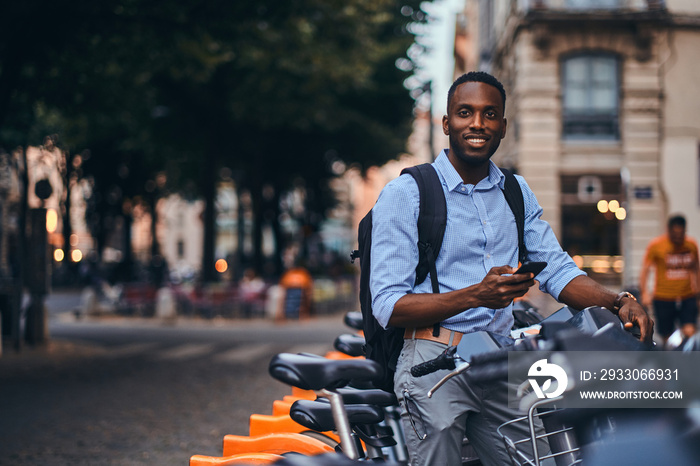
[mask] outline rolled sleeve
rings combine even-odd
[[[568,283],[575,278],[586,273],[579,269],[567,252],[563,251],[549,223],[541,219],[543,211],[536,198],[524,179],[519,176],[517,178],[522,188],[525,204],[525,244],[528,251],[528,261],[546,261],[548,265],[536,278],[540,283],[540,290],[549,294],[558,300],[561,292]]]
[[[417,243],[418,239],[417,222],[419,207],[419,193],[416,183],[410,175],[403,175],[389,183],[382,191],[372,211],[372,236],[370,287],[374,316],[382,327],[387,327],[396,303],[401,297],[413,291],[418,256]]]

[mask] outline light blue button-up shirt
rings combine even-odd
[[[441,293],[457,290],[479,283],[492,267],[507,265],[515,267],[518,263],[518,239],[515,219],[502,191],[506,177],[494,163],[490,162],[489,176],[475,185],[465,184],[449,160],[445,149],[433,164],[437,171],[445,192],[447,211],[447,224],[442,246],[436,262],[436,267]],[[411,175],[405,174],[391,181],[382,191],[373,209],[370,287],[374,314],[381,326],[387,326],[396,302],[407,293],[432,293],[430,276],[424,282],[414,287],[415,271],[418,261],[418,239],[417,222],[419,210],[419,194],[417,185]],[[516,175],[523,192],[525,212],[524,241],[531,261],[545,261],[549,264],[536,278],[540,283],[540,289],[558,299],[560,292],[574,277],[585,274],[562,249],[549,224],[541,219],[542,209],[525,180]],[[484,330],[509,335],[513,321],[512,304],[502,309],[491,309],[483,307],[468,309],[442,322],[443,327],[462,332]]]

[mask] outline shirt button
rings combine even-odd
[[[462,187],[461,190],[463,192],[467,191],[466,190],[466,187]]]
[[[486,256],[487,259],[490,259],[491,257],[490,253],[489,255],[488,253]]]

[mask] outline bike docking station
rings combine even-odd
[[[291,394],[286,396],[281,400],[274,400],[272,404],[272,414],[251,414],[249,418],[249,436],[226,434],[223,439],[223,449],[221,457],[194,455],[190,458],[189,466],[222,466],[244,464],[264,464],[281,463],[290,452],[306,456],[324,455],[335,452],[333,445],[340,441],[339,437],[332,431],[310,433],[308,429],[292,419],[290,413],[292,405],[299,400],[316,400],[316,395],[313,391],[292,387]],[[340,358],[336,351],[328,356]]]
[[[218,466],[252,464],[339,466],[387,456],[382,450],[396,445],[392,432],[399,432],[398,411],[391,410],[397,403],[395,395],[370,387],[371,380],[379,375],[381,368],[373,361],[365,360],[362,349],[364,339],[357,327],[362,325],[361,317],[348,313],[345,324],[356,329],[358,333],[340,335],[334,342],[335,350],[327,352],[324,356],[307,353],[280,353],[271,360],[269,369],[271,376],[291,386],[291,394],[272,402],[272,414],[251,414],[249,421],[249,435],[224,435],[222,456],[192,455],[189,466]],[[408,456],[404,452],[397,457],[404,463]],[[389,466],[400,464],[384,461]],[[386,427],[391,422],[394,427]],[[398,456],[392,452],[388,456]]]
[[[457,346],[448,347],[439,357],[411,368],[415,377],[442,370],[446,373],[426,395],[430,396],[456,376],[467,377],[477,383],[502,383],[507,385],[509,406],[519,414],[496,429],[514,466],[593,464],[597,466],[616,466],[627,464],[690,466],[700,464],[700,356],[696,345],[682,345],[671,352],[640,342],[634,329],[625,329],[618,317],[600,306],[579,311],[565,306],[544,319],[524,303],[518,303],[516,322],[509,337],[482,331],[464,335]],[[408,459],[395,394],[372,388],[372,381],[382,370],[377,363],[363,358],[363,336],[358,332],[337,337],[334,350],[325,355],[280,353],[269,364],[270,376],[291,386],[291,394],[273,402],[271,415],[251,414],[248,436],[225,435],[222,457],[193,455],[189,466],[253,464],[340,466],[378,460],[390,465],[406,464]],[[464,438],[462,466],[481,465],[477,457],[465,456],[468,438]],[[345,324],[357,330],[362,323],[358,316],[346,316]]]

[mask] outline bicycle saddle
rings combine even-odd
[[[334,348],[341,352],[350,356],[356,357],[365,355],[363,348],[365,344],[365,338],[362,336],[354,334],[342,334],[337,337],[334,342]]]
[[[345,405],[352,404],[369,404],[384,407],[398,404],[395,394],[379,389],[365,389],[344,388],[336,390],[341,396]]]
[[[374,380],[380,377],[383,373],[382,367],[374,361],[363,359],[349,359],[333,360],[310,354],[303,354],[280,353],[272,358],[269,367],[269,372],[272,377],[280,381],[299,388],[309,390],[333,389],[345,386],[352,380]]]
[[[296,422],[310,429],[323,432],[336,429],[332,413],[331,405],[327,402],[322,401],[302,400],[297,400],[292,405],[290,409],[290,417]],[[371,405],[362,404],[360,405],[346,405],[345,408],[350,425],[367,424],[376,424],[384,420],[384,412],[380,407]]]
[[[363,317],[361,311],[350,311],[345,314],[344,319],[344,323],[349,327],[356,330],[363,330]]]

